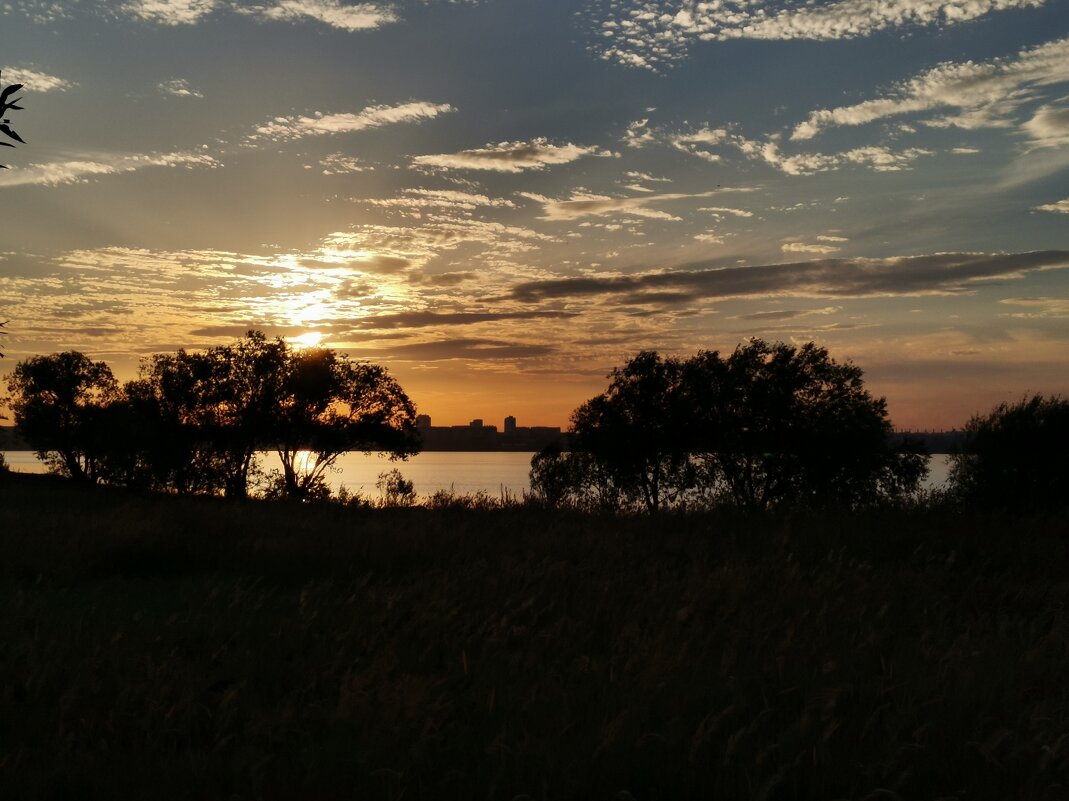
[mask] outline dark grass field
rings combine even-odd
[[[725,515],[618,520],[518,508],[492,510],[354,509],[145,496],[80,488],[43,476],[3,476],[0,490],[0,799],[946,799],[1068,799],[1069,783],[1069,526],[1064,518],[1029,519],[918,511],[835,517],[751,518]]]

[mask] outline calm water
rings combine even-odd
[[[452,489],[459,494],[470,494],[481,490],[497,498],[505,491],[517,496],[529,489],[528,475],[532,453],[522,452],[425,452],[403,461],[391,461],[378,455],[350,454],[341,457],[336,464],[336,471],[327,475],[328,482],[336,490],[344,484],[351,492],[361,491],[365,496],[378,497],[376,482],[380,473],[396,467],[407,478],[413,481],[416,492],[426,496],[436,491]],[[6,461],[13,469],[25,472],[44,472],[44,467],[31,452],[12,451],[5,454]],[[926,486],[934,488],[944,484],[948,474],[949,456],[935,454],[930,461],[930,473]],[[267,469],[276,468],[278,459],[274,454],[265,454],[264,464]]]

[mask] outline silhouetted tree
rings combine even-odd
[[[873,398],[864,387],[860,368],[831,360],[826,350],[811,343],[800,347],[754,339],[725,358],[706,350],[685,362],[644,351],[612,374],[610,389],[577,409],[572,415],[574,454],[545,453],[532,460],[532,490],[550,504],[591,506],[591,494],[609,487],[618,492],[618,507],[638,505],[653,513],[668,505],[714,500],[756,511],[782,505],[855,507],[899,500],[916,491],[927,470],[925,455],[891,447],[885,400]]]
[[[952,493],[965,503],[987,508],[1018,509],[1063,509],[1069,506],[1069,399],[1056,396],[1046,397],[1038,394],[1013,404],[1001,403],[986,415],[974,415],[965,426],[966,440],[962,451],[952,455],[949,482]]]
[[[105,362],[94,362],[80,352],[70,351],[46,356],[35,356],[18,363],[8,380],[8,389],[12,393],[11,406],[20,433],[52,471],[83,481],[95,482],[100,479],[108,434],[105,423],[106,408],[117,398],[118,385]]]
[[[415,427],[415,408],[398,383],[380,366],[358,363],[329,349],[316,348],[289,353],[278,403],[273,415],[273,442],[281,461],[286,494],[292,498],[306,498],[324,479],[325,474],[343,453],[354,451],[384,451],[399,459],[417,452],[419,440]]]
[[[17,134],[11,126],[10,120],[7,116],[9,111],[22,110],[22,106],[16,105],[22,99],[11,97],[23,88],[23,84],[13,84],[0,89],[0,132],[9,138],[21,143],[25,143],[23,139]],[[11,142],[0,141],[0,146],[15,147]],[[0,164],[0,169],[7,169],[6,165]],[[0,87],[2,87],[2,81],[0,81]]]
[[[671,358],[662,359],[656,352],[643,351],[621,368],[614,369],[608,390],[574,410],[571,421],[575,449],[589,454],[611,475],[613,482],[625,495],[652,513],[693,485],[693,472],[689,461],[681,392],[682,367],[679,361]]]
[[[222,490],[224,485],[221,461],[210,438],[218,424],[213,404],[216,391],[215,380],[220,370],[207,354],[180,350],[173,354],[156,354],[142,362],[139,379],[125,384],[119,405],[125,418],[121,429],[114,432],[117,439],[111,460],[119,462],[123,483],[184,493],[214,493]]]
[[[915,491],[927,471],[925,455],[891,447],[892,426],[887,416],[885,399],[872,397],[864,387],[861,368],[833,361],[826,350],[810,342],[801,347],[755,339],[738,347],[725,359],[715,352],[702,352],[684,364],[684,385],[691,422],[691,449],[702,465],[703,484],[714,493],[726,495],[735,506],[757,511],[781,504],[855,507],[899,499]]]
[[[222,478],[224,494],[228,497],[243,498],[248,494],[249,478],[255,465],[257,451],[269,447],[282,400],[290,350],[282,339],[269,341],[262,332],[251,330],[234,344],[209,348],[202,357],[208,362],[211,377],[202,400],[202,431],[206,441],[211,444],[216,467]]]
[[[532,495],[540,502],[550,507],[578,509],[595,512],[610,512],[619,510],[624,501],[622,490],[614,483],[612,474],[603,462],[591,454],[580,451],[562,452],[559,446],[554,443],[532,457],[529,478]]]

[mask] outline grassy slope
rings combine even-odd
[[[1017,521],[919,514],[774,520],[721,517],[606,520],[520,509],[495,511],[355,510],[137,496],[82,490],[45,477],[9,476],[0,485],[0,799],[151,799],[501,799],[876,798],[1063,799],[1069,796],[1069,581],[1069,531],[1065,520]]]

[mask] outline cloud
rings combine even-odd
[[[1069,214],[1069,197],[1049,204],[1045,204],[1034,207],[1037,210],[1055,213]]]
[[[340,30],[353,31],[372,29],[397,21],[397,14],[390,6],[373,3],[346,4],[337,0],[281,0],[249,4],[235,0],[131,0],[119,7],[120,12],[148,22],[173,26],[197,23],[216,10],[224,10],[239,14],[254,16],[264,20],[287,22],[314,20]]]
[[[1033,117],[1022,124],[1022,128],[1030,136],[1030,144],[1035,148],[1058,147],[1069,144],[1069,106],[1060,106],[1044,105],[1037,109]],[[1069,62],[1065,68],[1069,69]],[[1065,78],[1069,82],[1069,75]]]
[[[198,22],[201,18],[215,10],[217,4],[215,0],[134,0],[121,8],[133,16],[149,22],[166,25],[192,24]]]
[[[655,141],[655,136],[648,126],[649,118],[644,118],[628,124],[623,140],[628,147],[636,148],[640,148]]]
[[[824,244],[814,244],[798,242],[789,242],[783,244],[781,247],[782,252],[787,253],[820,254],[828,254],[839,251],[840,247]]]
[[[23,168],[12,167],[0,175],[0,187],[28,185],[53,186],[76,183],[87,183],[92,177],[132,172],[149,167],[182,167],[191,169],[198,167],[214,168],[222,166],[218,160],[208,154],[185,151],[162,154],[96,155],[74,158],[64,161],[32,164]]]
[[[340,153],[332,153],[324,157],[319,163],[322,169],[322,174],[327,175],[334,175],[355,173],[373,170],[373,167],[365,165],[361,160],[356,157]]]
[[[27,91],[42,93],[52,91],[65,91],[77,85],[73,82],[51,75],[32,67],[4,66],[0,70],[5,79],[5,84],[12,83],[19,83],[24,84]]]
[[[1041,297],[1032,297],[1028,298],[1008,298],[1000,300],[1000,304],[1018,307],[1023,310],[1006,315],[1015,318],[1033,319],[1050,318],[1060,318],[1069,317],[1069,299],[1063,298]]]
[[[264,139],[274,141],[288,141],[313,136],[353,132],[399,123],[418,122],[456,111],[450,104],[437,104],[421,101],[413,101],[404,104],[370,106],[357,113],[322,114],[318,112],[312,116],[277,117],[261,125],[247,138],[251,141]]]
[[[612,156],[612,153],[593,147],[582,146],[569,143],[561,145],[552,144],[546,138],[536,138],[529,141],[503,142],[478,149],[466,150],[451,154],[422,155],[413,159],[413,165],[444,169],[492,170],[501,172],[516,173],[526,170],[541,170],[548,166],[572,162],[584,156]]]
[[[753,217],[753,213],[749,211],[745,210],[728,207],[701,207],[697,211],[710,212],[717,216],[728,215],[745,218]]]
[[[627,66],[658,71],[685,58],[690,44],[697,41],[723,41],[736,39],[787,40],[836,40],[858,38],[888,29],[933,25],[950,26],[1000,11],[1041,6],[1046,0],[834,0],[820,4],[796,1],[783,3],[779,9],[751,0],[717,0],[713,2],[681,1],[670,12],[664,3],[651,0],[603,0],[595,7],[601,9],[591,49],[600,58]]]
[[[480,207],[515,208],[515,203],[505,198],[492,198],[485,195],[454,190],[435,190],[417,188],[413,189],[405,189],[401,197],[378,199],[369,199],[362,202],[382,207],[392,207],[415,208],[426,207],[462,211],[470,211]]]
[[[670,137],[669,140],[672,146],[681,151],[695,156],[711,163],[719,162],[721,158],[719,154],[714,153],[706,149],[709,146],[720,144],[729,139],[729,132],[723,128],[712,129],[705,127],[689,133],[678,134]]]
[[[357,355],[381,359],[390,358],[400,360],[429,361],[458,360],[482,361],[538,357],[551,354],[555,349],[549,345],[526,345],[486,339],[468,338],[470,339],[450,339],[438,341],[406,344],[356,351]]]
[[[158,84],[158,90],[165,96],[202,99],[204,96],[200,91],[190,85],[186,79],[172,79]]]
[[[696,298],[724,299],[779,296],[843,298],[959,294],[974,291],[982,282],[994,280],[1017,280],[1032,271],[1069,268],[1069,251],[1042,251],[1016,254],[944,254],[876,259],[826,259],[793,263],[705,269],[684,269],[623,276],[569,278],[524,282],[513,287],[509,297],[524,302],[586,297],[631,295],[637,292],[675,290],[691,292]]]
[[[731,319],[755,321],[779,321],[812,315],[820,315],[824,316],[838,313],[843,307],[830,306],[819,309],[801,310],[779,310],[767,311],[738,315]]]
[[[660,220],[678,221],[680,218],[660,210],[648,208],[653,204],[712,196],[714,191],[695,194],[672,193],[658,194],[650,194],[637,197],[614,198],[608,196],[588,194],[575,194],[567,200],[557,200],[529,193],[521,193],[521,195],[542,203],[544,213],[541,219],[555,221],[580,219],[584,217],[622,214]]]
[[[341,30],[352,31],[371,29],[397,21],[397,14],[390,7],[371,3],[360,3],[346,6],[335,0],[280,0],[270,5],[259,5],[249,9],[247,13],[255,13],[265,19],[282,21],[291,21],[309,18]]]
[[[798,176],[833,170],[852,165],[862,166],[880,172],[900,171],[910,169],[914,161],[923,156],[932,155],[932,151],[921,148],[910,148],[895,151],[885,146],[860,147],[836,153],[807,152],[788,154],[781,150],[777,134],[761,139],[752,139],[724,128],[713,129],[706,126],[690,132],[672,133],[658,132],[657,137],[675,149],[709,162],[719,162],[722,156],[709,148],[731,147],[753,161],[761,161],[786,174]]]
[[[930,119],[927,124],[939,127],[955,126],[968,129],[986,127],[1006,127],[1019,106],[1034,96],[1034,88],[1069,82],[1069,38],[1062,38],[1019,52],[1012,59],[996,59],[985,62],[945,62],[896,86],[887,96],[848,106],[813,111],[806,120],[795,128],[790,137],[794,140],[808,140],[829,127],[862,125],[894,116],[949,108],[958,110],[954,115]]]
[[[491,312],[450,312],[417,311],[392,314],[371,316],[360,319],[356,324],[357,330],[372,329],[420,328],[424,327],[466,325],[513,320],[558,319],[574,317],[575,313],[550,311]]]

